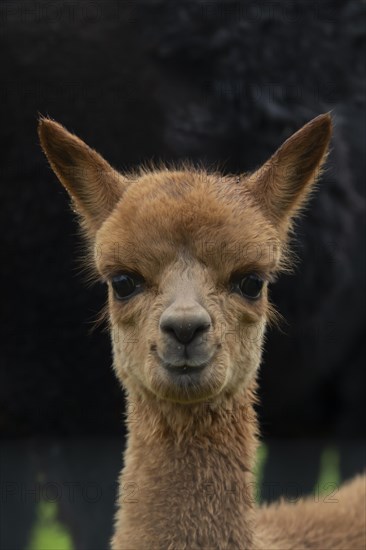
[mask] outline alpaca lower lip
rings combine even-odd
[[[205,364],[198,366],[193,367],[191,366],[175,366],[167,364],[165,364],[164,367],[169,373],[180,376],[193,376],[197,375],[202,372],[205,368],[207,364]]]

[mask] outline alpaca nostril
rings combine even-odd
[[[187,319],[179,316],[168,316],[161,320],[160,327],[162,331],[172,336],[182,344],[186,345],[205,333],[211,327],[211,322],[206,317],[200,316]]]

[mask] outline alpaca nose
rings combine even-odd
[[[202,307],[197,304],[197,307],[191,309],[171,310],[169,307],[162,315],[160,321],[160,327],[163,332],[173,337],[180,343],[187,345],[206,332],[211,327],[211,320],[207,311]]]

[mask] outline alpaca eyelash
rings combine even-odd
[[[272,283],[276,281],[278,276],[275,272],[266,272],[261,270],[251,269],[246,269],[242,270],[236,270],[231,274],[229,278],[229,282],[238,279],[253,275],[261,279],[265,283]]]
[[[112,280],[120,275],[126,273],[134,275],[143,279],[142,275],[135,270],[124,266],[108,266],[101,270],[99,275],[98,280],[101,284],[106,284],[111,283]]]
[[[273,284],[277,282],[279,276],[278,273],[274,272],[270,273],[269,272],[266,276],[266,279],[265,279],[268,284]]]

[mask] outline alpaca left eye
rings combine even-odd
[[[233,290],[238,292],[244,297],[254,300],[259,298],[261,294],[264,283],[263,279],[259,276],[255,274],[250,274],[243,277],[239,278],[238,277],[233,286]]]
[[[125,300],[133,296],[142,290],[143,281],[142,277],[135,274],[129,273],[125,273],[113,277],[111,282],[114,292],[115,297],[119,300]]]

